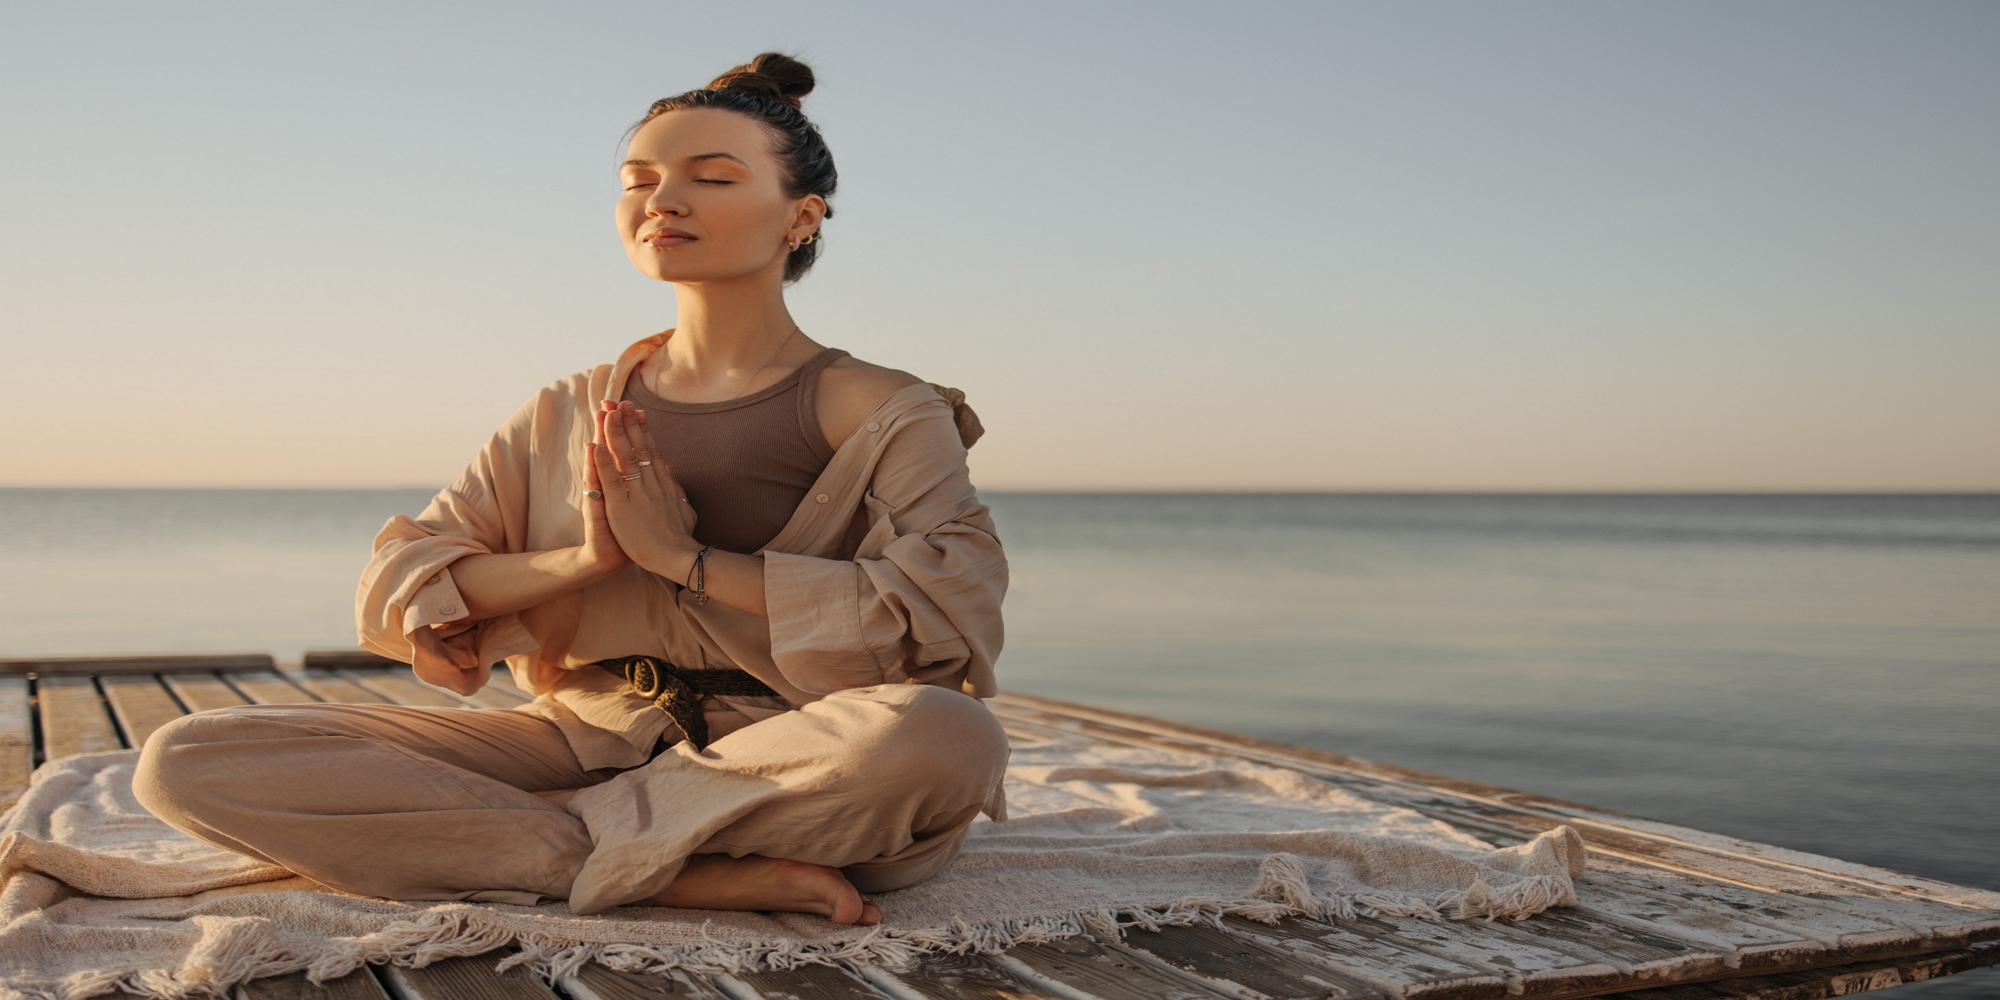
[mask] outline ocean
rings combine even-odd
[[[1507,786],[1726,834],[2000,891],[2000,495],[988,494],[1013,569],[1002,685]],[[303,650],[352,646],[351,600],[372,536],[387,516],[421,510],[428,491],[102,490],[0,489],[0,656]],[[2000,995],[2000,974],[1990,971],[1909,987],[1899,997]]]

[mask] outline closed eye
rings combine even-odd
[[[628,192],[640,189],[646,187],[656,186],[655,182],[642,182],[624,187],[623,190]]]

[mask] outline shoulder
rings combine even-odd
[[[822,430],[830,447],[836,450],[867,417],[898,391],[923,382],[909,373],[872,364],[849,356],[840,358],[826,367],[819,378],[816,406]]]

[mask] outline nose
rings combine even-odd
[[[648,217],[680,217],[687,215],[687,206],[676,194],[669,190],[669,185],[661,184],[655,187],[645,204],[645,210]]]

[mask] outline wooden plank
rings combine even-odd
[[[1184,926],[1151,931],[1135,929],[1127,932],[1123,946],[1127,951],[1198,978],[1220,992],[1239,995],[1244,989],[1271,1000],[1357,1000],[1384,996],[1383,991],[1287,953],[1212,927]]]
[[[249,703],[244,697],[214,674],[164,674],[161,679],[173,693],[191,713],[239,706]]]
[[[663,997],[681,997],[690,1000],[732,1000],[729,996],[705,980],[680,971],[664,974],[649,974],[620,972],[595,963],[587,963],[573,976],[559,980],[563,990],[576,1000],[659,1000]]]
[[[22,677],[0,676],[0,812],[10,807],[25,793],[34,765],[34,749],[33,726],[28,679]]]
[[[337,671],[340,676],[396,704],[416,706],[450,708],[469,708],[466,702],[446,692],[422,684],[409,675],[407,666],[400,671],[378,670],[352,670],[344,669]]]
[[[392,965],[383,968],[389,985],[399,1000],[555,1000],[557,995],[539,978],[528,972],[525,966],[517,966],[504,973],[495,971],[495,966],[508,954],[504,950],[474,956],[444,959],[419,968],[410,968]]]
[[[1622,966],[1588,951],[1579,952],[1565,943],[1543,941],[1531,933],[1511,934],[1505,925],[1449,921],[1433,922],[1410,919],[1363,918],[1338,924],[1342,930],[1389,939],[1392,943],[1504,976],[1511,992],[1526,997],[1575,996],[1615,989],[1631,982]],[[1724,968],[1720,955],[1712,955],[1709,970],[1718,973]]]
[[[915,996],[933,1000],[1073,1000],[1069,996],[1043,982],[1031,972],[1025,975],[978,955],[935,954],[924,957],[911,969],[892,972],[876,968],[862,969],[862,975],[887,995],[900,997]]]
[[[406,665],[399,661],[359,648],[343,650],[322,650],[308,651],[303,654],[301,665],[308,669],[359,669],[392,668]]]
[[[389,700],[374,693],[331,671],[315,668],[306,668],[295,671],[282,671],[284,675],[300,687],[325,702],[349,704],[385,704]]]
[[[1219,750],[1278,766],[1290,766],[1344,785],[1359,780],[1387,791],[1427,794],[1434,804],[1478,813],[1529,835],[1565,822],[1582,830],[1594,849],[1690,873],[1737,878],[1757,887],[1806,892],[1815,891],[1811,884],[1847,883],[1974,908],[2000,910],[2000,893],[1948,884],[1628,816],[1575,803],[1336,754],[1015,692],[1005,692],[989,703],[1006,722],[1039,721],[1054,728],[1112,740],[1212,753]]]
[[[274,670],[270,671],[244,672],[228,675],[225,680],[251,702],[257,704],[302,704],[319,703],[320,700]]]
[[[1588,886],[1611,884],[1629,892],[1656,894],[1727,912],[1743,914],[1829,936],[1829,943],[1858,954],[1900,938],[1898,931],[1915,932],[1923,938],[1923,952],[1960,948],[1980,941],[2000,939],[2000,914],[1949,905],[1924,898],[1860,889],[1844,894],[1814,893],[1780,893],[1697,877],[1613,858],[1595,858],[1585,881]]]
[[[366,965],[345,976],[319,985],[311,984],[302,972],[250,981],[240,987],[240,995],[246,1000],[389,1000],[388,995]]]
[[[1809,970],[1608,994],[1606,1000],[1818,1000],[1923,981],[2000,964],[2000,943],[1989,943],[1965,949],[1876,963],[1860,963]]]
[[[1002,955],[991,957],[995,964],[1042,977],[1103,1000],[1214,1000],[1225,995],[1200,985],[1180,975],[1164,972],[1120,949],[1107,948],[1089,937],[1075,937],[1058,941],[1015,947]]]
[[[842,971],[827,966],[809,965],[785,971],[744,974],[740,976],[720,976],[715,979],[731,993],[740,993],[763,1000],[883,1000],[884,994]]]
[[[193,671],[269,670],[275,663],[270,654],[255,654],[193,655],[171,655],[128,657],[84,657],[0,659],[0,675],[91,675]]]
[[[143,674],[102,676],[99,683],[116,719],[128,740],[135,747],[141,747],[154,731],[187,712],[155,675]]]
[[[1510,984],[1505,976],[1493,970],[1448,959],[1388,939],[1347,931],[1336,925],[1291,918],[1271,926],[1235,917],[1226,917],[1224,923],[1227,930],[1325,966],[1347,978],[1372,985],[1384,993],[1410,1000],[1486,1000],[1510,995]]]
[[[38,679],[35,691],[43,737],[42,758],[46,761],[77,754],[121,749],[123,744],[91,676],[55,676]]]

